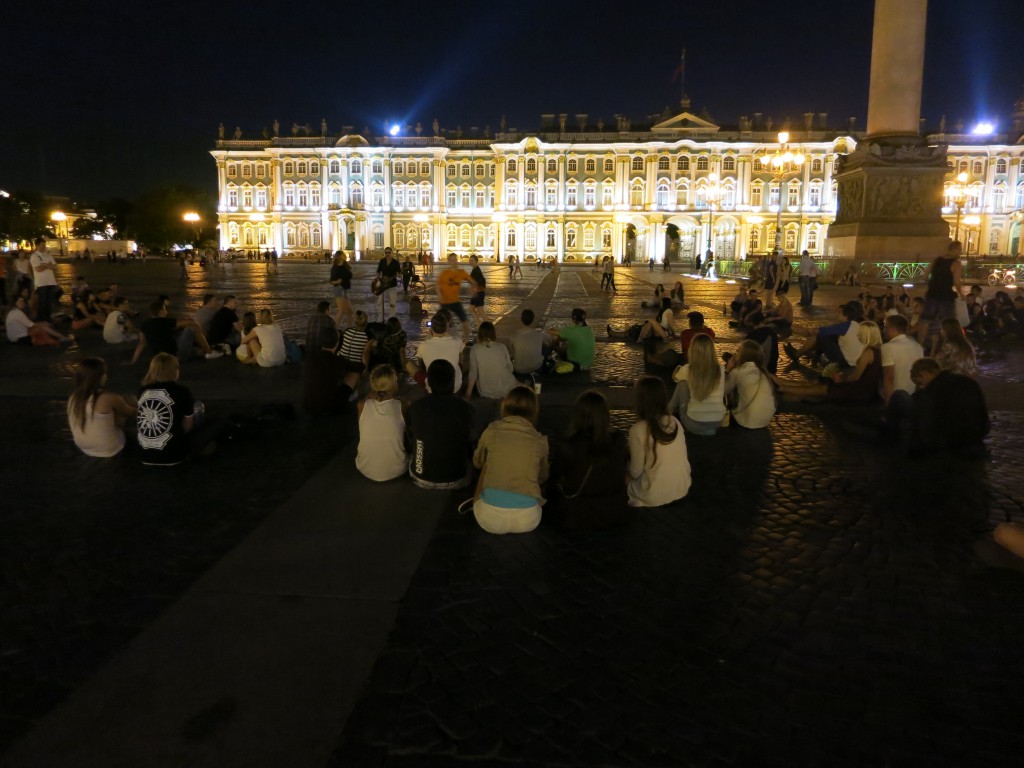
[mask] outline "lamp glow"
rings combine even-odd
[[[397,136],[400,130],[400,126],[397,124],[392,124],[389,130],[389,134],[392,136]]]
[[[975,125],[971,132],[974,135],[990,135],[995,132],[995,128],[994,124],[988,121],[981,121]]]

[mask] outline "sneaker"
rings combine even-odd
[[[218,349],[210,349],[212,350],[204,355],[205,359],[216,359],[224,356],[225,354],[222,350]]]
[[[232,353],[232,349],[229,343],[221,343],[213,346],[222,350],[226,356],[230,356]]]

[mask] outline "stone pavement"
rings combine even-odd
[[[848,413],[810,405],[783,411],[765,435],[733,431],[689,443],[695,486],[684,503],[642,513],[615,534],[565,534],[543,526],[530,536],[490,537],[456,512],[449,495],[420,492],[403,482],[375,486],[353,471],[352,417],[320,422],[259,409],[263,403],[298,402],[299,369],[253,370],[226,360],[187,363],[182,379],[216,411],[252,415],[255,434],[202,464],[154,475],[126,461],[96,462],[71,450],[62,404],[73,359],[102,348],[85,335],[79,353],[0,347],[0,418],[4,424],[2,538],[0,714],[3,765],[762,765],[1010,763],[1022,749],[1019,637],[1024,609],[1020,574],[988,570],[973,558],[970,544],[1004,519],[1024,520],[1020,342],[985,349],[983,383],[994,412],[990,461],[971,464],[943,458],[909,463],[880,446],[852,439],[837,426]],[[489,267],[492,312],[513,322],[526,301],[548,325],[562,323],[573,306],[585,306],[596,329],[635,321],[660,272],[618,270],[619,297],[601,294],[596,277],[581,267],[525,274],[509,286],[504,267]],[[282,264],[278,275],[266,275],[261,265],[231,265],[181,285],[160,263],[85,271],[94,286],[115,268],[127,294],[155,294],[166,284],[187,307],[208,287],[237,292],[244,307],[269,299],[286,327],[299,333],[310,306],[324,294],[320,267]],[[630,424],[631,384],[644,369],[635,346],[602,342],[592,379],[607,388],[619,427]],[[586,376],[546,380],[541,428],[556,435]],[[686,279],[688,298],[729,341],[721,306],[733,286]],[[798,335],[827,317],[855,290],[828,287]],[[142,371],[117,365],[123,353],[108,354],[114,388],[131,389]],[[421,320],[406,321],[412,344],[422,333]]]

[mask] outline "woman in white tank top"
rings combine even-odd
[[[136,408],[133,396],[129,399],[121,395],[103,390],[107,379],[105,362],[99,358],[88,358],[81,361],[76,372],[75,389],[68,401],[67,410],[69,424],[75,444],[87,455],[102,458],[111,457],[119,453],[125,445],[124,426],[128,418],[134,417]]]
[[[406,474],[408,464],[408,456],[404,445],[405,424],[401,400],[397,399],[397,375],[391,365],[383,364],[375,367],[370,376],[371,391],[368,397],[359,403],[359,439],[356,461],[357,469],[369,479],[376,481],[387,481]]]

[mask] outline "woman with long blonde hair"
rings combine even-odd
[[[688,352],[688,363],[676,368],[673,376],[676,386],[669,404],[669,412],[676,415],[688,432],[698,435],[713,435],[720,425],[725,414],[724,392],[725,382],[725,370],[718,358],[714,342],[708,335],[701,333],[692,338]]]
[[[408,467],[408,459],[404,439],[406,428],[402,401],[397,398],[398,380],[395,370],[388,363],[374,367],[369,376],[370,391],[365,399],[358,403],[359,439],[355,466],[368,479],[380,482],[391,480],[404,475]]]

